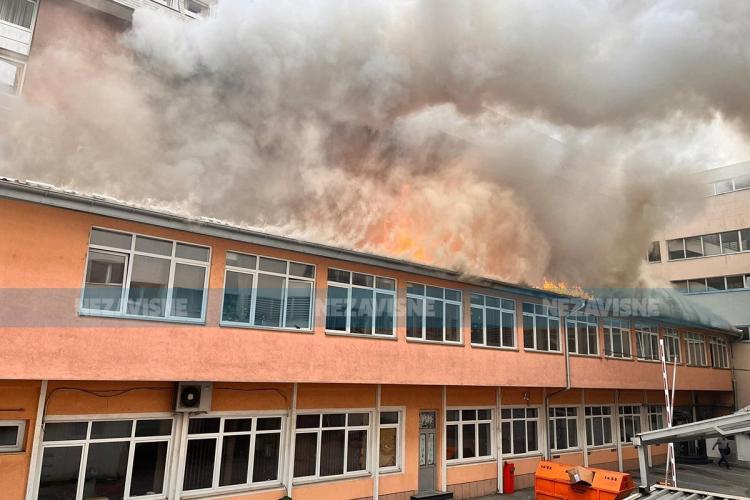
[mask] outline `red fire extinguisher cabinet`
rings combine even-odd
[[[515,468],[514,463],[506,462],[503,467],[503,494],[510,494],[514,493],[515,489],[514,476]]]

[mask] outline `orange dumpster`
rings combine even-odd
[[[598,469],[562,464],[554,462],[543,461],[538,464],[535,479],[535,493],[538,500],[566,499],[583,500],[619,500],[624,498],[635,490],[635,485],[630,474]]]

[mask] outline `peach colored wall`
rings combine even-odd
[[[494,459],[483,463],[455,465],[448,466],[447,471],[447,484],[459,484],[497,478],[497,463]]]
[[[12,500],[21,500],[25,497],[25,493],[34,434],[39,394],[41,383],[32,381],[0,381],[0,419],[7,420],[24,420],[26,424],[26,432],[24,440],[24,448],[21,452],[0,453],[0,495],[3,499]]]

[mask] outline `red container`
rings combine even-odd
[[[515,467],[513,463],[506,462],[503,467],[503,494],[510,494],[514,493],[515,487],[514,481],[514,477]]]

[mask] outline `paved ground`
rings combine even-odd
[[[750,470],[743,468],[734,467],[729,470],[719,467],[715,464],[697,465],[677,464],[677,482],[679,487],[750,498]],[[512,495],[493,495],[482,497],[478,500],[495,500],[509,498],[520,500],[534,500],[534,489],[526,489],[518,491]],[[664,467],[654,467],[648,472],[652,482],[662,481],[664,477]],[[635,481],[639,482],[639,471],[630,471]]]

